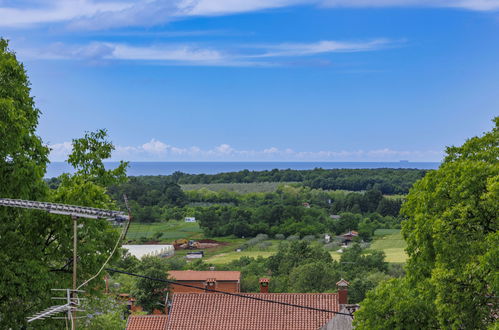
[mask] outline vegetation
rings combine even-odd
[[[403,207],[403,213],[407,218],[403,225],[403,235],[408,244],[407,251],[409,255],[406,278],[389,281],[369,294],[356,315],[356,329],[388,328],[428,328],[481,329],[494,326],[499,286],[497,272],[499,265],[499,116],[492,131],[467,141],[460,147],[447,148],[447,155],[439,170],[430,173],[412,188]]]
[[[400,230],[394,229],[380,229],[375,232],[375,239],[371,245],[370,248],[374,250],[379,250],[384,252],[386,257],[386,261],[392,263],[403,263],[407,260],[407,255],[405,251],[407,244],[403,238]]]
[[[413,169],[333,169],[329,170],[317,168],[313,170],[282,170],[274,169],[270,171],[251,171],[247,170],[210,175],[202,174],[189,174],[177,172],[168,177],[174,182],[181,184],[198,184],[231,183],[274,182],[300,182],[305,186],[316,189],[331,190],[365,191],[373,189],[379,190],[384,194],[406,194],[415,181],[422,178],[428,171]]]
[[[207,190],[219,192],[223,191],[234,192],[242,194],[248,193],[263,192],[275,192],[279,186],[284,184],[288,185],[293,183],[290,182],[254,182],[250,183],[222,183],[200,184],[180,184],[182,190],[186,191],[206,189]]]
[[[58,187],[50,190],[43,179],[49,150],[35,134],[39,113],[30,94],[29,82],[23,66],[18,62],[14,53],[8,49],[7,41],[0,39],[0,155],[0,197],[56,202],[111,209],[117,207],[106,192],[107,185],[121,183],[125,178],[126,163],[122,163],[116,170],[109,171],[104,168],[102,160],[110,157],[113,145],[106,140],[106,134],[104,130],[86,134],[83,138],[73,140],[73,149],[68,161],[75,171],[73,175],[65,174],[60,177]],[[68,216],[49,214],[44,212],[2,207],[0,211],[0,276],[2,280],[0,286],[0,329],[20,329],[26,325],[26,317],[53,305],[51,288],[71,288],[71,275],[68,271],[72,264],[72,223]],[[119,237],[116,231],[105,219],[85,219],[78,233],[78,281],[80,284],[98,271]],[[38,322],[37,329],[54,329],[56,321],[50,319]]]

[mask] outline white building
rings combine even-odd
[[[197,221],[196,220],[195,217],[185,217],[185,222],[189,222],[193,223]]]
[[[127,249],[130,254],[140,259],[145,256],[156,256],[163,257],[170,256],[174,255],[174,245],[123,245],[122,248]]]

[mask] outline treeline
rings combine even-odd
[[[378,169],[325,169],[318,168],[311,170],[294,170],[290,169],[282,170],[277,169],[261,171],[253,171],[245,170],[237,172],[230,172],[211,175],[203,174],[188,174],[180,172],[176,172],[168,176],[174,183],[183,184],[237,183],[268,182],[299,182],[306,186],[317,189],[330,190],[338,190],[365,191],[373,189],[378,190],[384,194],[407,194],[411,186],[426,174],[427,170],[411,169],[390,169],[386,168]]]

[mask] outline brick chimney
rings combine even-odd
[[[260,287],[260,293],[268,293],[269,291],[269,285],[270,279],[268,278],[261,278],[259,279]]]
[[[338,302],[340,305],[344,305],[348,303],[348,289],[349,282],[343,279],[342,279],[336,283],[337,287],[338,297]]]

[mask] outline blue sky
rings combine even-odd
[[[140,0],[91,1],[87,0],[0,0],[0,35],[10,39],[11,47],[25,64],[32,83],[32,91],[42,112],[38,133],[52,148],[51,160],[63,160],[70,149],[71,139],[100,128],[106,128],[117,148],[113,158],[137,161],[321,161],[440,161],[445,146],[462,144],[466,139],[491,129],[491,118],[499,114],[499,0],[182,0],[178,1]]]

